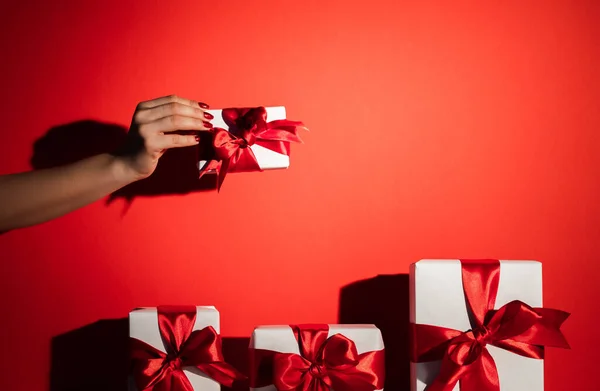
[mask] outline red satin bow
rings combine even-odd
[[[227,172],[237,172],[262,171],[250,146],[257,144],[281,154],[290,155],[289,142],[302,142],[298,134],[299,130],[306,129],[300,121],[278,120],[267,122],[267,113],[265,107],[255,108],[229,108],[222,111],[223,118],[229,127],[229,131],[219,128],[213,129],[213,139],[212,146],[214,150],[214,158],[205,164],[200,173],[200,177],[210,170],[216,170],[218,175],[218,190],[221,187]]]
[[[329,326],[325,325],[303,325],[301,326],[291,326],[298,342],[301,354],[275,352],[267,350],[251,349],[251,360],[253,369],[251,373],[251,386],[259,388],[273,383],[278,391],[328,391],[332,389],[336,391],[372,391],[383,388],[384,378],[384,350],[367,352],[359,355],[353,341],[339,334],[334,335],[328,339]]]
[[[166,349],[166,353],[159,350],[140,340],[131,338],[132,371],[138,391],[195,391],[183,370],[184,367],[195,367],[217,382],[231,388],[235,380],[242,380],[246,378],[223,360],[220,335],[210,326],[200,330],[192,331],[196,317],[196,308],[192,306],[175,307],[171,306],[162,306],[157,308],[160,333]]]
[[[459,381],[461,391],[500,391],[500,387],[496,365],[486,346],[493,345],[526,357],[543,359],[544,347],[555,347],[568,348],[568,344],[559,328],[570,314],[559,310],[540,308],[533,308],[520,301],[509,302],[498,310],[494,310],[500,274],[500,263],[496,260],[461,260],[463,287],[467,304],[472,316],[472,329],[465,332],[429,325],[411,324],[412,362],[442,361],[440,372],[433,382],[425,390],[430,391],[452,391]]]

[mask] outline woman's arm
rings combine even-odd
[[[126,170],[123,164],[117,157],[106,154],[96,156],[65,166],[4,176],[0,177],[0,232],[41,223],[56,218],[95,201],[132,182],[125,174]]]
[[[102,154],[60,167],[15,174],[0,176],[0,232],[42,223],[61,216],[104,197],[124,186],[151,175],[164,151],[170,148],[191,146],[198,143],[197,135],[185,135],[174,133],[178,131],[206,131],[212,127],[209,121],[213,117],[203,110],[209,107],[204,104],[174,96],[170,96],[140,103],[137,108],[128,135],[126,144],[115,154]]]

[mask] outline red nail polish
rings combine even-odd
[[[195,141],[198,142],[200,141],[200,136],[196,135],[195,137]]]
[[[213,127],[213,125],[209,122],[204,121],[203,124],[205,127],[209,128],[209,129]]]
[[[215,117],[212,114],[208,113],[205,112],[204,115],[205,118],[209,119],[213,119]]]
[[[200,102],[198,103],[200,107],[204,109],[208,109],[210,107],[207,104]]]

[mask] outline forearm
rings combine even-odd
[[[3,176],[0,176],[0,232],[42,223],[61,216],[95,201],[132,182],[123,163],[112,155],[102,154],[66,166]]]

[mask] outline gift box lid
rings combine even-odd
[[[295,338],[292,329],[289,325],[265,325],[256,327],[253,332],[250,342],[250,346],[254,348],[299,354],[299,350],[298,343]],[[384,349],[384,342],[382,338],[381,332],[374,324],[330,324],[328,336],[330,337],[336,334],[340,334],[354,341],[359,354],[370,351],[380,350]]]
[[[157,307],[145,307],[132,310],[129,315],[129,321],[130,337],[141,340],[160,350],[164,350],[164,345],[161,338],[158,322]],[[213,306],[196,306],[197,314],[193,330],[200,330],[211,325],[217,333],[220,333],[220,315],[217,309]]]

